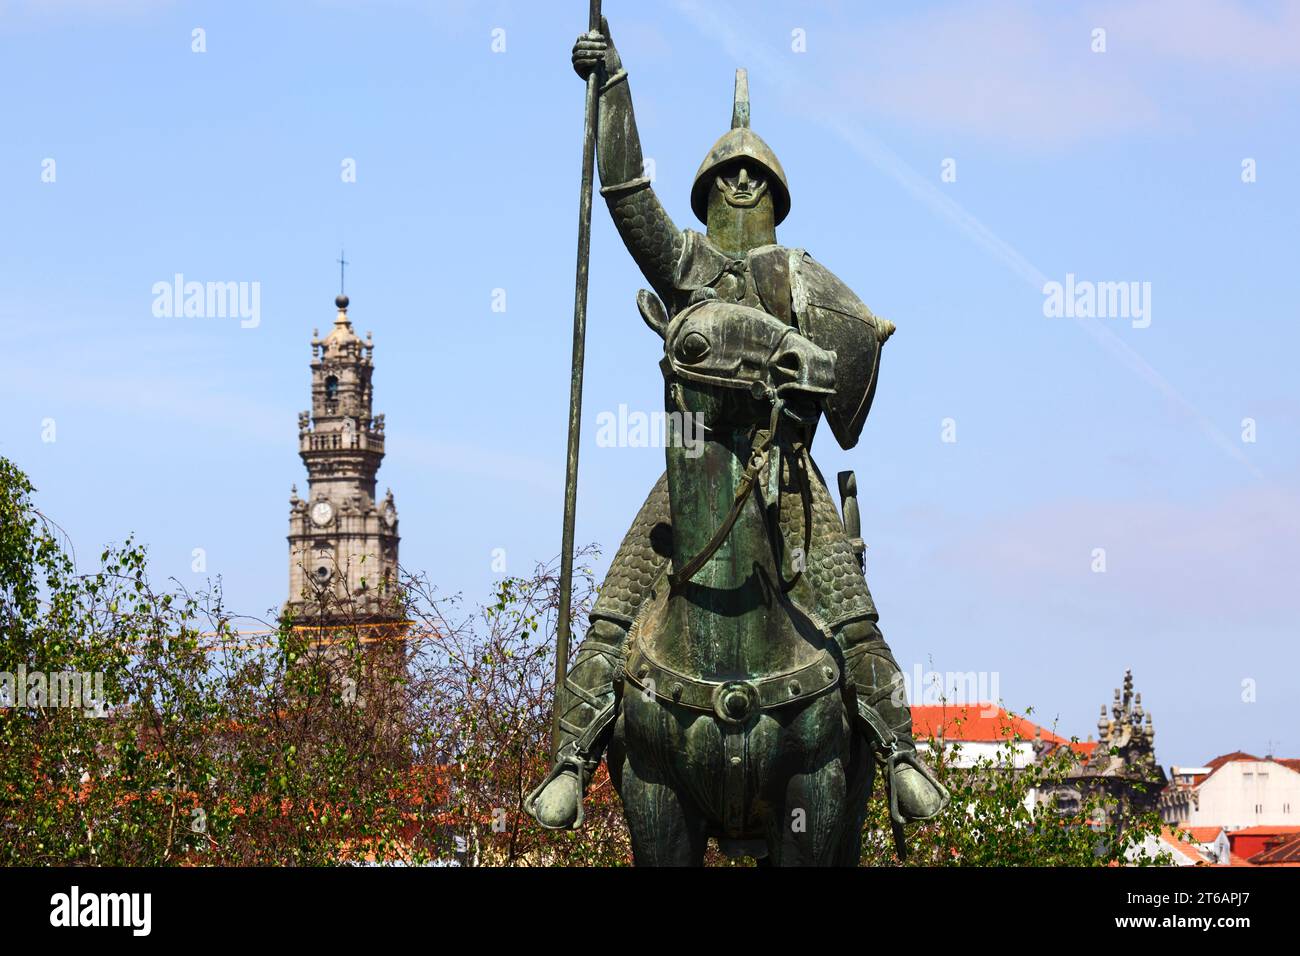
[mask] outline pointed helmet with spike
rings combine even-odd
[[[715,143],[701,165],[695,179],[691,196],[692,209],[701,222],[706,222],[710,190],[720,168],[741,159],[747,159],[762,167],[769,176],[769,187],[774,203],[774,221],[777,225],[787,216],[790,209],[790,196],[785,174],[779,161],[765,141],[750,129],[750,107],[746,69],[737,69],[736,76],[732,128]]]

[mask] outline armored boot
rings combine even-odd
[[[918,757],[912,734],[912,720],[900,669],[874,621],[863,618],[845,624],[835,633],[844,651],[847,681],[855,693],[861,729],[871,741],[883,766],[890,804],[891,819],[897,829],[904,823],[922,821],[937,815],[949,802],[949,794]]]
[[[567,829],[579,827],[583,820],[582,797],[600,761],[612,730],[617,710],[624,656],[623,645],[627,630],[614,622],[598,618],[591,626],[555,703],[559,714],[560,742],[558,758],[550,773],[525,801],[524,809],[546,829]]]

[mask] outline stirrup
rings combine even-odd
[[[934,818],[946,808],[950,800],[950,793],[934,776],[932,772],[918,757],[914,748],[899,748],[895,741],[895,748],[886,757],[886,772],[889,780],[890,808],[891,821],[901,824],[923,822]],[[898,808],[896,788],[892,785],[895,774],[900,764],[908,765],[921,774],[924,779],[934,787],[940,798],[939,807],[932,813],[923,817],[907,818],[902,815]]]
[[[907,860],[908,852],[904,825],[910,822],[921,822],[937,816],[950,803],[950,793],[918,758],[914,744],[909,739],[905,744],[898,733],[886,723],[879,711],[858,699],[858,713],[871,730],[875,740],[877,756],[884,765],[884,778],[889,802],[890,824],[899,860]],[[941,798],[939,808],[930,816],[910,821],[899,811],[897,789],[893,781],[900,763],[916,769],[936,790]]]
[[[549,773],[538,786],[531,791],[524,801],[523,808],[539,825],[548,830],[578,829],[584,821],[585,771],[584,762],[573,752],[561,754]],[[542,822],[536,815],[536,801],[545,787],[564,773],[572,771],[577,779],[578,787],[577,810],[574,821],[567,826],[551,826]]]
[[[613,724],[618,712],[619,696],[615,693],[593,717],[581,734],[561,747],[556,762],[546,777],[525,799],[523,809],[546,830],[576,829],[581,826],[585,816],[583,806],[586,790],[591,777],[599,763],[599,756],[604,747],[604,736]],[[536,801],[544,788],[566,771],[573,771],[578,781],[578,803],[576,817],[568,827],[548,826],[537,819],[535,812]]]

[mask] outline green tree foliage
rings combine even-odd
[[[365,861],[475,865],[626,865],[631,853],[619,803],[603,766],[588,793],[584,829],[565,833],[544,832],[522,810],[523,800],[548,769],[558,582],[553,565],[500,581],[493,602],[464,617],[423,578],[406,576],[394,595],[408,620],[398,629],[349,620],[323,634],[279,618],[255,636],[235,628],[218,591],[194,595],[177,587],[160,594],[149,583],[145,550],[131,541],[102,551],[95,571],[81,572],[61,531],[33,506],[29,481],[13,464],[0,457],[0,675],[77,673],[102,682],[102,706],[67,706],[46,692],[8,701],[0,713],[0,863],[11,865],[332,865]],[[950,748],[936,768],[953,795],[952,808],[937,820],[910,831],[912,865],[1103,865],[1118,862],[1159,827],[1153,819],[1126,818],[1123,829],[1087,826],[1105,800],[1094,794],[1070,817],[1049,806],[1032,809],[1030,797],[1066,780],[1070,769],[1064,752],[1012,773],[997,758],[962,769]],[[897,864],[879,787],[864,840],[864,864]],[[582,620],[595,592],[591,571],[579,567],[572,619]]]
[[[280,619],[253,635],[235,628],[218,593],[156,592],[148,582],[146,550],[131,541],[103,551],[94,572],[79,572],[69,542],[32,504],[30,482],[11,462],[0,457],[0,675],[74,673],[102,681],[103,710],[97,714],[34,691],[0,709],[0,863],[12,865],[331,865],[364,861],[500,865],[626,862],[629,853],[618,805],[606,776],[596,781],[585,833],[553,839],[521,811],[522,800],[544,772],[553,684],[557,577],[552,567],[539,567],[531,577],[502,579],[492,604],[456,621],[458,601],[441,597],[424,579],[407,576],[395,596],[408,619],[399,627],[346,621],[323,632]],[[584,617],[593,592],[590,571],[578,571],[573,618]]]
[[[1168,861],[1168,857],[1153,857],[1142,850],[1160,836],[1162,824],[1157,813],[1137,813],[1098,788],[1079,785],[1077,756],[1064,745],[1026,762],[1022,750],[1029,741],[1009,727],[1008,735],[993,754],[966,761],[963,744],[929,740],[927,761],[951,795],[950,807],[936,818],[907,828],[908,866],[1094,866],[1137,865]],[[883,785],[878,784],[870,807],[863,845],[863,865],[898,864]]]

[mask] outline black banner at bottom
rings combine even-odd
[[[46,935],[67,940],[216,945],[243,942],[344,943],[352,939],[371,945],[395,932],[446,941],[468,932],[493,945],[516,939],[534,946],[560,935],[606,934],[617,923],[629,931],[641,921],[738,930],[748,926],[766,946],[780,937],[812,932],[816,924],[873,927],[892,923],[894,931],[938,942],[951,934],[1041,927],[1069,933],[1164,931],[1218,936],[1261,929],[1279,931],[1290,925],[1300,881],[1300,868],[918,869],[913,868],[780,871],[732,868],[688,871],[639,870],[398,868],[323,869],[0,869],[0,925],[10,942]]]

